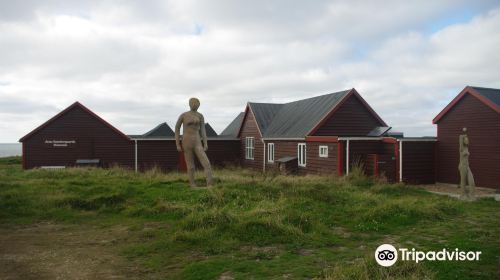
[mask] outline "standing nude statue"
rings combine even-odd
[[[458,186],[462,188],[462,198],[470,200],[474,199],[474,192],[475,184],[473,176],[469,164],[469,154],[470,156],[469,147],[469,139],[467,135],[467,128],[463,127],[463,134],[459,136],[459,144],[460,160],[458,168],[460,175],[460,185]]]
[[[196,186],[194,178],[195,166],[195,161],[194,156],[196,156],[203,167],[206,174],[207,187],[211,187],[213,183],[212,180],[212,174],[210,162],[205,152],[208,148],[204,119],[203,115],[197,111],[200,105],[200,101],[196,98],[191,98],[189,101],[190,111],[182,113],[179,117],[175,127],[175,138],[177,149],[180,152],[184,151],[189,179],[190,187],[195,188]],[[183,125],[182,148],[180,144],[180,129],[181,125]]]

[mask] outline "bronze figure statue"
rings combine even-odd
[[[211,187],[213,183],[211,166],[208,158],[205,152],[208,148],[207,141],[204,118],[202,114],[197,111],[200,105],[200,101],[196,98],[191,98],[189,101],[190,111],[182,113],[179,117],[175,127],[175,137],[177,149],[180,152],[184,152],[189,180],[190,185],[193,189],[196,187],[194,175],[195,169],[195,161],[194,156],[196,156],[203,167],[205,171],[206,177],[207,187]],[[180,130],[181,125],[183,126],[182,147],[180,144]]]
[[[467,128],[463,127],[463,133],[459,137],[459,146],[460,160],[458,168],[460,175],[460,185],[458,186],[462,188],[462,194],[461,196],[463,199],[472,200],[474,199],[474,192],[475,184],[473,176],[469,164],[469,154],[470,156],[469,147],[470,142],[467,133]]]

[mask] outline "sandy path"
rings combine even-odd
[[[133,266],[118,254],[117,244],[123,242],[127,237],[127,229],[117,227],[105,229],[88,226],[77,226],[59,225],[48,223],[42,223],[28,226],[0,227],[0,279],[135,279],[139,279],[141,274],[140,269]]]

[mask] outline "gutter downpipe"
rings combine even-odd
[[[403,141],[401,140],[399,140],[399,182],[402,182],[403,174]]]
[[[348,138],[346,141],[346,176],[349,175],[349,147],[350,140]]]
[[[266,148],[265,141],[262,137],[261,140],[262,144],[263,142],[263,173],[265,173],[266,169]]]
[[[138,147],[137,140],[134,140],[135,144],[135,171],[137,174],[138,170]]]

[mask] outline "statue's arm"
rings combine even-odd
[[[183,122],[183,115],[185,114],[181,114],[179,117],[175,126],[175,138],[176,146],[178,151],[182,151],[182,149],[180,143],[180,128]]]
[[[206,133],[205,124],[203,115],[200,112],[200,125],[201,133],[204,149],[206,152],[208,149],[207,138]]]

